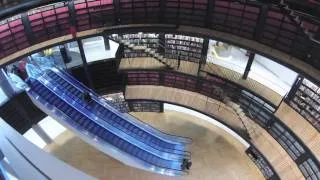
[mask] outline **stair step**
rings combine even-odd
[[[164,58],[160,56],[156,58],[162,62],[164,62]]]
[[[134,48],[134,44],[129,44],[128,47],[130,48]]]
[[[130,43],[126,41],[127,42],[122,43],[126,46],[129,46],[130,44]]]
[[[233,103],[232,105],[232,109],[233,108],[236,110],[242,109],[240,107],[240,105]]]
[[[245,117],[246,116],[244,112],[240,112],[239,114],[238,112],[239,117]]]

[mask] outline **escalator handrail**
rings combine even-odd
[[[129,122],[137,127],[146,131],[159,138],[160,138],[169,143],[178,144],[190,144],[193,140],[190,138],[172,135],[168,134],[157,129],[139,120],[132,117],[130,118],[125,118],[125,120],[129,121]],[[55,68],[50,69],[66,81],[68,82],[80,91],[83,92],[82,88],[92,93],[96,96],[94,99],[96,102],[108,109],[110,107],[114,108],[108,104],[104,98],[102,98],[90,89],[88,88],[69,74],[65,72],[63,72]],[[71,79],[68,79],[62,76],[64,75],[69,76],[67,77]],[[70,82],[70,80],[74,82],[76,83],[74,83]],[[77,86],[79,85],[83,87],[81,87]],[[166,137],[161,137],[164,136]]]
[[[103,145],[107,144],[118,151],[119,153],[128,155],[129,156],[135,160],[144,167],[149,170],[159,173],[159,172],[168,175],[184,175],[189,174],[185,171],[172,169],[162,167],[143,160],[123,151],[120,149],[110,144],[106,141],[98,136],[86,130],[81,126],[79,125],[74,121],[72,119],[58,108],[51,104],[46,102],[40,95],[29,88],[30,89],[26,92],[33,98],[38,100],[41,104],[49,109],[51,109],[56,112],[56,116],[59,116],[63,118],[62,120],[67,121],[66,123],[68,123],[82,134],[91,138],[98,142],[98,143]],[[67,119],[71,119],[70,121],[65,120]],[[61,115],[57,115],[57,111],[59,114]]]
[[[67,96],[63,91],[62,93],[60,89],[56,87],[43,76],[44,74],[43,75],[38,77],[37,80],[38,81],[50,91],[69,105],[92,121],[104,128],[115,135],[130,143],[135,145],[140,148],[160,158],[170,161],[177,161],[182,160],[182,159],[173,154],[167,153],[162,152],[149,146],[142,142],[137,140],[134,138],[130,136],[123,131],[117,128],[115,128],[108,123],[107,123],[102,119],[96,116],[96,115],[89,111],[84,107],[83,107],[76,101]],[[60,95],[58,94],[61,93]],[[158,152],[153,152],[156,151]]]
[[[140,140],[143,143],[147,146],[151,146],[151,148],[168,153],[175,154],[178,156],[181,156],[181,159],[190,159],[191,157],[191,153],[187,151],[178,149],[175,149],[158,146],[157,145],[152,143],[154,145],[152,146],[144,142],[143,142],[143,138],[139,137],[135,137],[129,134],[127,135],[133,137],[131,138],[136,138]],[[65,91],[59,87],[55,84],[53,84],[53,86],[60,89],[60,91],[66,94],[72,98],[73,99],[77,99],[79,98],[75,96],[71,93],[67,91]],[[124,129],[120,129],[112,124],[105,122],[107,123],[111,126],[120,130],[121,131],[125,132],[125,130],[129,130],[127,128],[123,127],[122,128]],[[47,77],[44,79],[49,80],[47,79],[53,80],[47,75],[45,74],[43,75]],[[85,107],[84,107],[87,111],[91,111]],[[100,117],[100,116],[95,113],[94,114],[98,117]],[[101,116],[101,119],[105,119],[103,118],[105,117]],[[149,132],[148,134],[150,135]],[[173,151],[168,151],[171,150]],[[160,138],[159,140],[161,140]]]

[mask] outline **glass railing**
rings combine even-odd
[[[158,136],[160,138],[171,143],[178,144],[191,143],[192,140],[188,138],[181,137],[169,135],[162,132],[146,124],[134,119],[133,117],[123,114],[121,114],[115,111],[113,107],[103,98],[102,98],[90,89],[85,86],[70,75],[67,73],[56,69],[52,69],[55,73],[65,80],[65,81],[70,83],[80,91],[83,92],[83,91],[87,91],[93,94],[92,98],[99,104],[104,107],[111,111],[112,108],[112,112],[116,113],[118,116],[123,117],[121,116],[126,116],[127,117],[123,119],[125,119],[129,122],[136,125],[146,131]]]
[[[70,5],[64,2],[53,4],[27,11],[27,19],[19,15],[6,19],[0,22],[0,59],[26,48],[31,45],[65,35],[70,33],[71,29],[81,31],[111,26],[115,24],[150,23],[158,23],[188,25],[200,27],[208,27],[213,29],[231,33],[239,36],[257,41],[289,54],[302,60],[320,69],[319,56],[316,52],[320,49],[320,45],[311,41],[291,19],[281,12],[279,8],[271,7],[264,9],[263,4],[255,2],[248,2],[245,4],[224,0],[217,0],[209,7],[215,7],[206,12],[209,1],[204,0],[200,1],[195,4],[192,1],[188,2],[167,1],[164,5],[161,1],[151,1],[147,0],[134,2],[120,1],[120,6],[116,6],[113,1],[94,0],[75,1]],[[319,28],[319,24],[308,16],[304,16],[303,21],[310,32],[317,33]],[[213,13],[208,15],[207,12]],[[159,7],[162,6],[163,10]]]
[[[121,122],[127,122],[127,125],[119,122],[115,122],[109,117],[110,113],[116,112],[110,109],[111,105],[108,108],[97,103],[98,104],[91,104],[91,106],[90,107],[84,104],[83,106],[88,107],[86,108],[89,112],[90,111],[103,120],[115,128],[119,129],[120,131],[127,132],[134,132],[134,130],[138,130],[140,131],[144,129],[140,128],[136,129],[136,123],[133,122],[129,123],[127,119],[121,118]],[[172,146],[165,146],[159,145],[155,143],[149,143],[151,144],[146,144],[156,149],[157,150],[162,150],[160,151],[176,154],[177,157],[184,158],[190,158],[190,153],[183,151],[185,147],[178,145],[174,145],[175,143],[174,142]],[[73,86],[70,84],[67,86],[62,87],[60,85],[64,84],[65,81],[55,84],[54,82],[58,82],[59,81],[56,77],[55,79],[52,74],[45,75],[45,77],[48,81],[49,80],[54,78],[53,85],[60,90],[65,93],[73,99],[78,99],[80,98],[74,94],[83,94],[83,92],[82,91],[78,91],[70,90],[70,92],[62,90],[65,89],[72,89]],[[138,131],[134,133],[129,133],[129,136],[133,137],[142,141],[144,141],[144,135],[139,135]],[[148,134],[148,137],[152,137],[155,135],[151,134]],[[134,129],[130,129],[131,125]],[[154,139],[153,137],[153,140],[161,140],[159,139]],[[94,98],[96,97],[92,97],[90,98]]]
[[[142,149],[148,154],[152,154],[157,157],[160,158],[158,163],[155,164],[156,166],[165,168],[174,171],[182,171],[180,163],[173,155],[174,154],[170,154],[158,152],[154,148],[153,150],[147,147],[140,142],[136,141],[135,139],[131,138],[124,132],[122,132],[116,129],[111,127],[110,125],[106,123],[79,104],[79,101],[75,99],[71,99],[68,95],[63,92],[58,88],[54,86],[49,82],[48,82],[44,76],[42,76],[38,78],[39,82],[41,82],[42,86],[48,88],[49,92],[50,91],[57,96],[58,96],[66,103],[70,106],[75,108],[85,116],[90,119],[95,123],[100,126],[107,129],[109,132],[122,138],[124,138],[125,141],[129,142]],[[163,164],[165,161],[167,163]],[[161,161],[160,163],[160,159],[162,159]]]
[[[292,86],[284,82],[273,74],[270,73],[270,71],[265,71],[261,70],[263,71],[250,71],[248,77],[258,82],[268,88],[272,90],[278,94],[283,97],[290,91],[291,87]]]
[[[32,97],[33,102],[44,111],[51,116],[56,119],[60,119],[64,124],[73,129],[78,133],[94,142],[99,144],[99,146],[105,146],[102,150],[108,154],[110,154],[115,158],[121,161],[138,168],[147,170],[152,172],[156,172],[161,174],[172,175],[172,176],[177,175],[182,175],[186,174],[186,172],[170,169],[166,169],[151,164],[141,159],[131,156],[130,153],[122,151],[116,147],[109,144],[101,137],[95,134],[93,134],[86,130],[81,126],[74,121],[70,119],[70,117],[54,106],[50,104],[41,97],[36,93],[30,89],[28,91],[29,96]]]
[[[70,105],[71,105],[78,109],[79,112],[83,112],[89,118],[94,121],[99,125],[107,129],[114,134],[116,134],[129,142],[138,146],[148,152],[157,156],[164,158],[168,160],[176,160],[180,159],[179,157],[173,154],[170,154],[162,152],[156,149],[138,141],[134,138],[127,134],[122,130],[115,127],[114,127],[96,115],[92,112],[79,102],[81,102],[76,97],[70,98],[72,96],[58,87],[53,85],[52,83],[48,81],[48,77],[44,76],[38,78],[44,85],[58,96],[63,99]]]
[[[314,127],[319,131],[320,131],[320,87],[316,84],[305,78],[299,77],[295,83],[294,87],[292,89],[286,99],[291,107],[301,115]]]

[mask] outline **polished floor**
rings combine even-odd
[[[165,113],[133,113],[133,115],[146,122],[166,132],[177,135],[189,137],[193,139],[193,144],[189,147],[192,154],[192,160],[193,164],[189,176],[177,177],[169,177],[142,171],[122,164],[92,147],[77,137],[71,131],[66,131],[57,137],[52,144],[46,146],[44,149],[53,154],[58,158],[75,167],[99,179],[114,180],[123,180],[127,179],[134,180],[167,179],[171,180],[182,179],[206,180],[219,179],[223,180],[238,179],[264,179],[260,172],[254,164],[243,151],[239,150],[239,142],[223,130],[208,122],[191,115],[179,112],[166,110]]]

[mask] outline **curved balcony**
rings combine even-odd
[[[91,36],[125,32],[147,32],[161,29],[166,32],[183,34],[206,38],[211,37],[228,42],[272,58],[276,61],[298,71],[315,82],[320,82],[319,28],[320,22],[314,17],[295,11],[294,15],[298,17],[299,24],[285,11],[279,7],[256,2],[247,2],[246,4],[225,0],[205,1],[179,1],[171,0],[135,1],[81,0],[72,2],[63,2],[33,9],[2,21],[0,27],[0,64],[2,65],[12,62],[41,49],[66,42]],[[140,76],[128,73],[129,85],[164,85],[170,87],[179,88],[199,93],[214,99],[223,100],[225,95],[235,98],[246,110],[246,115],[253,118],[261,127],[253,127],[263,134],[265,139],[273,138],[279,151],[286,153],[285,157],[277,157],[276,159],[285,158],[287,167],[293,164],[295,177],[301,177],[301,172],[306,178],[312,176],[314,172],[303,171],[319,158],[319,151],[315,144],[320,141],[310,139],[308,132],[303,133],[304,128],[296,127],[290,118],[280,113],[275,113],[279,118],[274,117],[274,111],[266,110],[264,106],[252,100],[251,94],[238,92],[239,88],[244,91],[258,87],[258,90],[254,92],[272,102],[271,109],[278,105],[283,106],[282,97],[276,96],[265,88],[251,82],[239,87],[235,82],[240,78],[239,74],[227,70],[215,65],[210,68],[206,65],[201,67],[201,62],[199,66],[195,66],[182,73],[196,75],[199,67],[208,72],[214,68],[213,75],[201,80],[190,76],[186,78],[182,74],[177,75],[173,72],[164,73],[142,72],[148,74],[149,82],[139,81]],[[315,102],[311,104],[305,105],[309,97],[302,95],[301,88],[295,90],[293,95],[287,100],[293,108],[303,116],[299,120],[307,119],[315,127],[319,129],[317,120],[319,113],[314,115],[318,97],[312,97]],[[275,152],[266,150],[262,153],[267,155],[267,159],[275,159]],[[246,130],[241,124],[236,124],[233,129]],[[270,163],[277,169],[285,168],[274,162]],[[226,82],[214,76],[216,75],[234,82]],[[255,144],[258,148],[262,146],[260,138]],[[180,83],[175,80],[182,78],[186,79]],[[312,131],[312,135],[319,137],[317,132]],[[213,81],[217,87],[211,86]],[[282,178],[284,172],[279,172]],[[293,131],[287,129],[286,126],[290,127]],[[284,124],[280,123],[284,119]]]
[[[318,80],[320,67],[318,51],[320,46],[317,42],[317,38],[319,23],[314,19],[309,16],[299,15],[301,20],[308,32],[302,30],[287,14],[277,7],[255,2],[248,2],[245,4],[224,0],[209,1],[203,0],[196,3],[192,1],[180,2],[168,0],[169,1],[143,1],[139,2],[117,1],[105,1],[98,0],[94,1],[84,1],[62,2],[30,10],[2,21],[0,27],[0,52],[1,64],[4,64],[17,58],[30,53],[40,48],[70,40],[73,38],[70,33],[74,36],[83,37],[99,33],[106,29],[115,28],[126,29],[131,26],[122,26],[125,25],[135,25],[135,27],[153,27],[144,25],[151,24],[156,24],[165,29],[166,27],[176,32],[176,30],[188,33],[197,33],[204,36],[215,36],[228,42],[233,42],[236,44],[272,57],[282,63],[300,71]],[[233,35],[226,37],[228,33]]]
[[[127,76],[126,99],[132,100],[136,99],[161,101],[171,103],[182,105],[210,115],[216,117],[229,127],[233,128],[238,134],[243,135],[240,130],[245,130],[249,132],[250,140],[266,157],[280,177],[285,178],[289,172],[293,176],[289,178],[310,177],[320,170],[318,160],[319,153],[317,148],[313,147],[313,143],[309,143],[310,139],[304,141],[307,137],[303,135],[300,141],[301,132],[291,131],[293,124],[279,119],[276,116],[281,114],[281,118],[288,119],[288,117],[284,118],[282,109],[274,115],[276,109],[271,106],[263,100],[248,92],[238,86],[237,90],[233,90],[225,84],[217,83],[219,79],[204,80],[184,74],[163,71],[149,70],[150,71],[143,70],[139,71],[135,70],[126,72]],[[240,122],[233,110],[228,113],[225,112],[226,107],[219,101],[213,103],[214,99],[221,99],[226,94],[234,99],[233,101],[239,103],[241,110],[252,120]],[[311,166],[316,170],[313,172],[308,172],[303,169]],[[287,163],[280,165],[277,161],[278,157]],[[280,158],[274,148],[284,153]],[[271,144],[267,147],[263,144],[268,140]],[[289,167],[284,171],[279,169],[284,169],[284,166]],[[214,106],[215,103],[220,105],[218,107]],[[308,128],[308,132],[314,128]],[[220,92],[218,95],[213,92]],[[197,86],[192,86],[192,84],[197,84]],[[196,83],[192,83],[191,79]],[[203,88],[207,90],[203,92]]]

